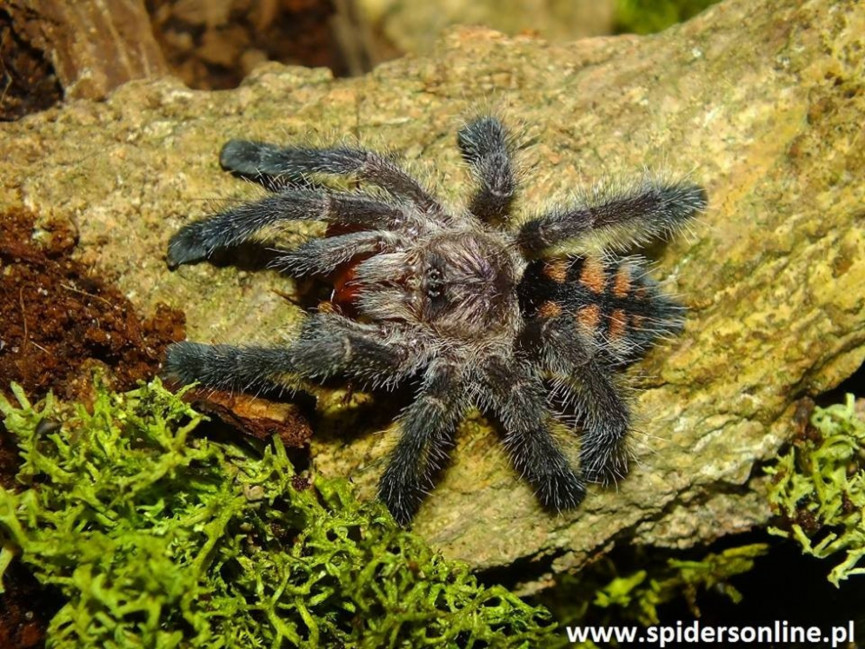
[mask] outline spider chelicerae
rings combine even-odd
[[[169,377],[218,389],[254,392],[298,381],[346,378],[372,389],[390,388],[411,380],[417,385],[415,398],[399,417],[400,434],[377,491],[398,522],[410,522],[452,447],[454,431],[469,408],[476,407],[495,416],[503,428],[504,445],[517,471],[531,484],[543,506],[556,511],[577,507],[585,495],[585,481],[605,482],[628,471],[626,441],[631,415],[616,380],[617,371],[641,357],[652,344],[682,327],[683,310],[647,276],[644,258],[613,254],[650,239],[672,233],[707,206],[706,193],[699,185],[645,177],[628,185],[598,185],[575,199],[516,222],[510,219],[517,186],[511,137],[497,117],[481,116],[459,129],[457,143],[477,182],[466,209],[447,209],[420,183],[384,155],[355,148],[286,148],[244,140],[230,140],[221,151],[222,167],[264,186],[272,194],[184,226],[169,241],[168,262],[171,267],[208,258],[216,251],[246,242],[268,226],[287,221],[324,221],[328,232],[276,257],[276,264],[293,276],[314,275],[329,277],[335,286],[330,306],[308,316],[296,341],[281,347],[180,342],[168,348],[164,371]],[[564,425],[580,433],[580,471],[570,464],[554,433]],[[328,182],[328,176],[349,176],[367,190],[345,191]]]

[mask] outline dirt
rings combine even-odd
[[[36,227],[36,215],[17,208],[0,216],[0,374],[0,390],[7,394],[10,381],[18,382],[31,398],[38,399],[50,390],[62,399],[81,400],[94,368],[103,369],[111,388],[125,391],[157,373],[165,346],[185,337],[185,315],[160,303],[152,316],[141,317],[130,302],[116,287],[90,274],[71,254],[76,242],[76,234],[66,222],[49,221]]]
[[[18,561],[12,561],[4,574],[3,583],[6,591],[0,596],[0,647],[7,649],[27,649],[44,646],[45,630],[50,620],[63,604],[63,600],[60,594],[52,589],[45,589],[36,580]]]

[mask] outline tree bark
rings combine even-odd
[[[168,70],[161,52],[153,36],[149,17],[142,0],[10,0],[6,9],[11,17],[14,31],[34,48],[44,51],[52,63],[67,99],[85,98],[102,99],[113,89],[130,80],[165,75]]]

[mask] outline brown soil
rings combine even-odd
[[[45,631],[50,620],[63,604],[63,599],[55,590],[43,588],[29,572],[17,561],[13,561],[6,570],[3,579],[5,591],[0,597],[0,647],[7,649],[27,649],[44,646]]]
[[[106,371],[108,382],[116,390],[132,389],[136,382],[156,375],[165,346],[184,337],[184,314],[161,304],[153,316],[142,319],[119,289],[89,274],[87,269],[70,257],[77,236],[65,222],[49,222],[37,227],[35,215],[24,210],[16,209],[0,216],[0,369],[0,390],[7,394],[10,381],[20,383],[28,395],[38,399],[50,390],[63,399],[84,400],[92,369],[98,366]]]

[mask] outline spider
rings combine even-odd
[[[223,146],[219,161],[225,169],[263,185],[271,194],[182,227],[170,240],[167,260],[172,267],[209,258],[215,251],[239,245],[274,223],[304,220],[327,222],[327,234],[277,256],[276,264],[293,276],[318,275],[329,277],[335,286],[330,306],[308,315],[295,342],[277,347],[180,342],[168,348],[164,373],[177,380],[225,390],[257,391],[299,380],[324,381],[333,377],[357,381],[368,389],[392,388],[409,380],[417,384],[415,398],[399,417],[400,435],[379,483],[378,495],[401,525],[410,522],[447,457],[457,425],[472,406],[492,414],[502,425],[504,446],[515,467],[548,510],[574,509],[584,499],[586,481],[605,483],[627,472],[630,410],[615,379],[617,371],[641,357],[660,338],[680,330],[684,312],[647,274],[644,258],[614,253],[675,231],[707,206],[706,192],[698,185],[645,177],[626,188],[599,185],[574,200],[517,222],[510,217],[517,187],[512,138],[499,118],[481,115],[458,130],[457,144],[477,183],[466,209],[448,209],[390,158],[358,148],[282,148],[265,143],[233,139]],[[567,460],[555,433],[564,426],[581,433],[578,470]],[[328,183],[328,176],[349,176],[367,190],[343,191]]]

